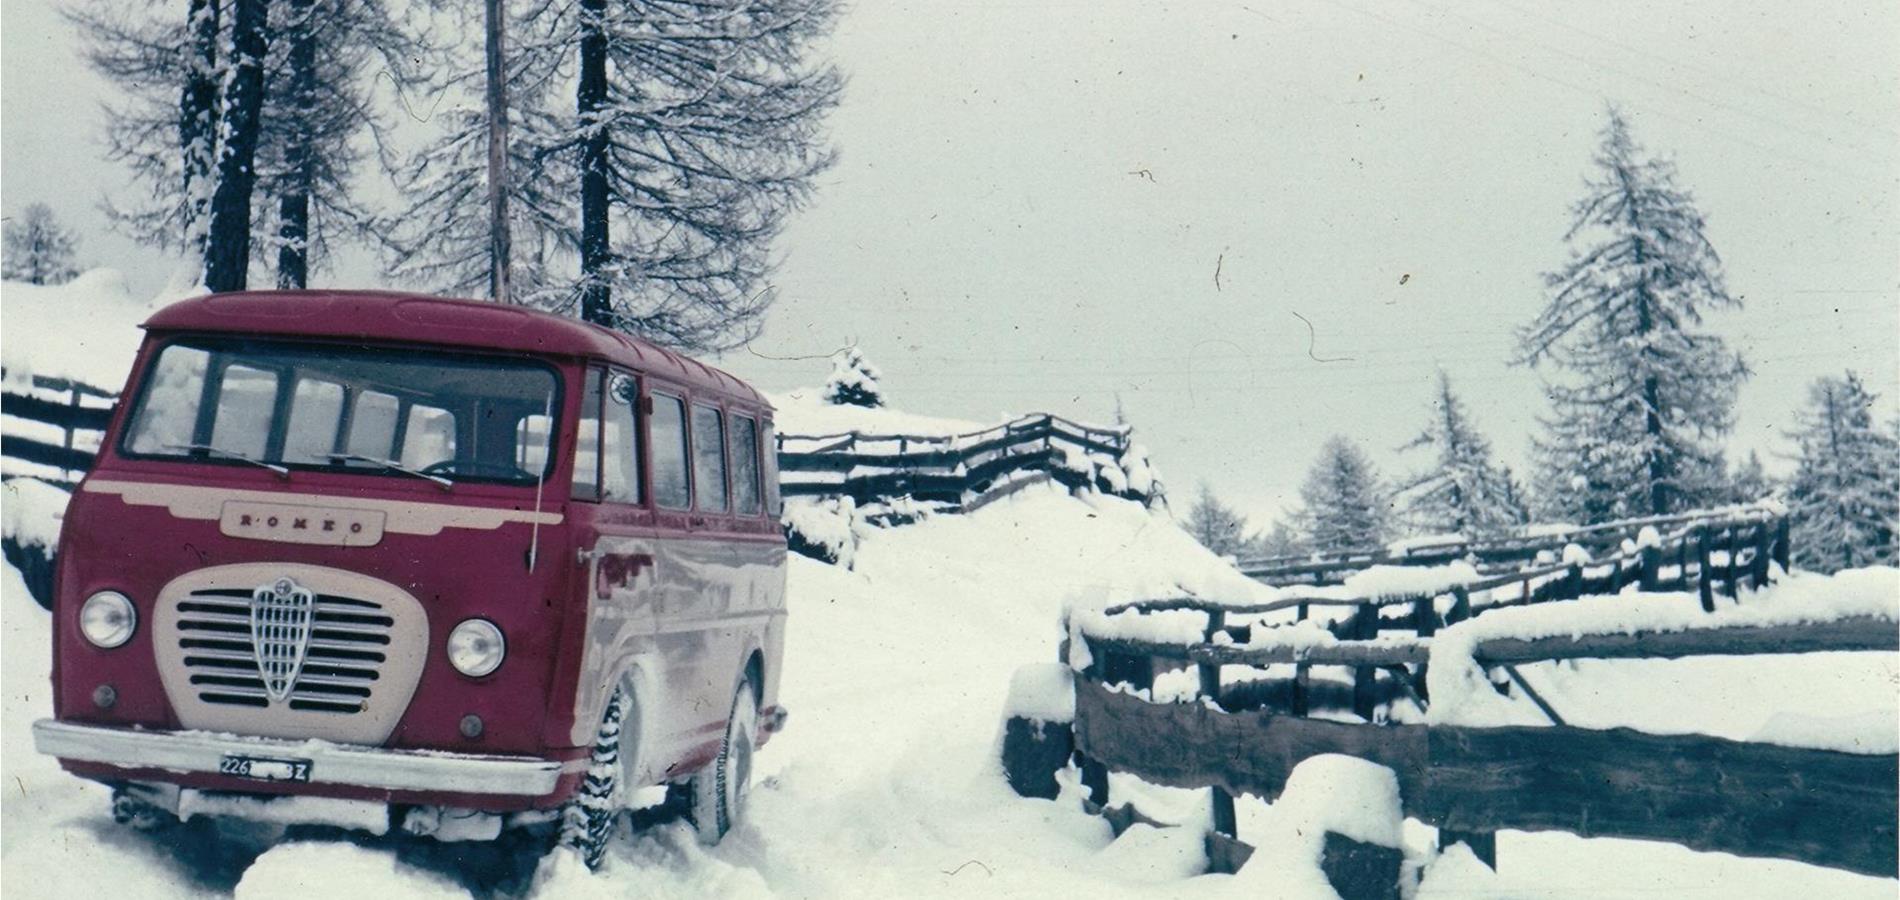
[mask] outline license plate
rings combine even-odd
[[[227,755],[221,758],[219,769],[220,774],[264,781],[283,781],[306,782],[310,780],[311,761],[304,760]]]

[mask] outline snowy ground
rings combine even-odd
[[[1055,659],[1060,608],[1071,595],[1198,578],[1224,580],[1208,556],[1171,525],[1121,500],[1088,504],[1041,488],[974,513],[878,532],[861,547],[854,572],[794,558],[784,698],[792,713],[789,729],[764,752],[749,820],[719,848],[701,850],[681,826],[662,826],[616,845],[601,873],[589,874],[570,858],[543,865],[528,893],[536,897],[988,897],[1012,896],[1329,897],[1284,817],[1259,802],[1243,801],[1242,834],[1271,847],[1239,876],[1193,876],[1201,863],[1195,830],[1137,828],[1117,839],[1071,797],[1055,802],[1015,798],[997,772],[995,741],[1010,676],[1018,665]],[[235,840],[172,846],[118,828],[107,815],[105,790],[66,776],[31,750],[27,724],[48,712],[46,620],[9,567],[4,574],[4,726],[0,748],[0,861],[8,897],[51,897],[102,891],[147,898],[232,893],[242,898],[333,894],[339,884],[363,895],[465,896],[466,860],[371,842],[295,841],[260,850]],[[1457,848],[1429,866],[1420,897],[1627,896],[1894,896],[1895,884],[1787,862],[1741,859],[1653,843],[1507,833],[1499,841],[1503,872],[1493,874]],[[1856,680],[1826,688],[1894,706],[1893,662],[1882,658]],[[1625,670],[1566,692],[1581,697],[1606,686],[1623,697],[1653,684],[1650,674]],[[1150,790],[1158,808],[1191,818],[1198,812],[1196,794]],[[1426,859],[1431,832],[1413,823],[1404,835],[1412,857]],[[1590,715],[1609,718],[1614,704],[1605,700]],[[482,846],[457,845],[460,853],[484,854]]]

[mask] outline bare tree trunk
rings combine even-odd
[[[279,200],[279,245],[277,261],[277,286],[282,289],[301,289],[307,287],[309,251],[309,217],[314,178],[314,161],[313,157],[316,67],[315,29],[319,26],[312,13],[313,0],[291,0],[289,24],[293,31],[288,64],[291,70],[290,107],[293,111],[285,155],[289,176]]]
[[[222,127],[225,137],[218,158],[218,183],[211,202],[210,226],[205,263],[205,284],[213,292],[238,291],[246,288],[250,253],[251,203],[256,176],[255,159],[264,89],[263,67],[268,50],[268,0],[236,0],[232,32],[233,72],[225,98]]]
[[[490,220],[490,295],[495,302],[508,302],[511,249],[506,163],[508,144],[508,104],[506,88],[504,0],[486,0],[486,93],[488,117],[488,154],[487,183]]]
[[[220,13],[219,0],[189,0],[187,21],[191,38],[186,80],[180,99],[179,136],[182,161],[182,195],[186,206],[184,220],[188,242],[201,259],[204,253],[204,231],[209,210],[209,180],[215,164],[219,85],[216,77]]]
[[[607,45],[604,27],[605,0],[582,0],[579,83],[577,93],[579,118],[585,133],[581,147],[581,317],[585,321],[608,326],[612,324],[609,285],[599,275],[609,260],[609,190],[607,170],[608,133],[599,123],[600,111],[606,100],[606,67]]]

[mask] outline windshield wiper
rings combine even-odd
[[[286,466],[272,463],[241,453],[206,444],[186,443],[188,444],[167,444],[166,449],[201,452],[222,458],[242,461],[271,471],[283,479],[288,480],[290,471]]]
[[[454,482],[449,478],[407,467],[395,460],[383,459],[355,453],[328,453],[326,457],[332,460],[338,460],[362,462],[379,466],[387,470],[395,471],[427,480],[438,485],[445,491],[451,490]]]

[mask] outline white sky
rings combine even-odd
[[[1536,374],[1507,366],[1512,332],[1542,304],[1540,275],[1566,258],[1560,241],[1608,99],[1624,104],[1644,145],[1671,154],[1701,204],[1743,310],[1713,320],[1756,370],[1741,394],[1735,452],[1787,450],[1779,432],[1812,378],[1853,366],[1883,395],[1883,415],[1900,399],[1900,5],[1877,2],[1722,0],[1671,3],[1403,0],[1004,3],[857,1],[844,17],[831,49],[852,80],[832,126],[844,156],[782,242],[781,300],[755,350],[774,358],[824,354],[854,339],[883,369],[894,404],[919,413],[976,418],[1043,410],[1106,421],[1118,396],[1179,497],[1204,478],[1260,521],[1289,505],[1320,444],[1335,431],[1360,439],[1388,475],[1419,465],[1391,452],[1424,423],[1433,368],[1444,366],[1507,461],[1520,466],[1543,399]],[[84,231],[84,260],[124,268],[136,287],[157,289],[171,264],[107,231],[96,205],[126,177],[100,158],[99,85],[51,4],[6,0],[0,7],[0,204],[8,213],[41,200]],[[741,350],[721,362],[772,391],[816,383],[829,371],[824,360],[771,361]],[[346,260],[318,283],[383,287],[366,259]]]

